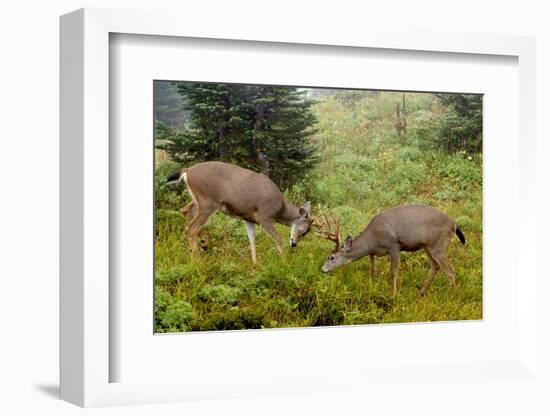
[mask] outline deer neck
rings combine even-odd
[[[373,253],[373,245],[371,241],[370,235],[368,234],[360,234],[354,241],[352,246],[346,255],[351,258],[356,259],[369,255]]]
[[[300,218],[299,207],[298,207],[289,201],[285,198],[283,202],[283,207],[279,215],[277,219],[276,217],[276,222],[289,226],[297,219]]]

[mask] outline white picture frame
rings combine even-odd
[[[236,383],[231,375],[221,374],[214,380],[206,377],[183,380],[132,383],[110,382],[109,364],[117,359],[109,348],[109,310],[110,306],[109,211],[110,166],[109,149],[109,36],[113,33],[280,43],[284,44],[331,45],[335,47],[376,48],[444,53],[502,55],[518,58],[519,70],[519,176],[518,259],[517,272],[523,271],[517,296],[518,353],[508,359],[457,364],[452,362],[423,365],[407,370],[428,384],[438,377],[480,384],[485,378],[479,374],[501,374],[506,381],[537,383],[536,339],[536,258],[528,242],[535,241],[536,218],[528,213],[536,212],[533,181],[535,173],[535,43],[533,38],[502,35],[416,32],[399,33],[363,30],[327,35],[321,29],[304,32],[292,30],[281,31],[275,26],[241,26],[237,35],[229,23],[210,28],[195,20],[174,14],[98,9],[83,9],[61,17],[61,285],[60,393],[62,399],[85,407],[190,400],[200,398],[241,397],[270,394],[319,392],[361,388],[379,382],[392,385],[405,374],[395,369],[358,367],[356,371],[345,368],[333,370],[324,378],[315,373],[281,373],[267,379]]]

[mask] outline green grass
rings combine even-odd
[[[447,155],[430,146],[435,124],[445,111],[430,94],[407,94],[409,128],[405,137],[398,137],[394,128],[395,104],[401,100],[401,93],[382,93],[377,95],[366,94],[350,104],[331,96],[314,107],[319,120],[317,133],[313,139],[319,145],[321,161],[309,176],[287,191],[287,196],[298,204],[310,199],[315,213],[328,212],[341,218],[342,235],[357,235],[375,214],[389,207],[412,203],[426,203],[440,208],[458,221],[468,241],[464,247],[454,238],[449,248],[448,256],[456,271],[458,287],[456,291],[449,291],[446,275],[439,271],[426,297],[419,297],[417,288],[424,280],[430,267],[424,252],[402,253],[398,281],[398,294],[394,299],[390,295],[391,283],[388,258],[376,258],[377,277],[370,277],[370,259],[364,258],[329,274],[320,273],[320,268],[332,247],[331,243],[310,233],[294,250],[286,246],[284,256],[279,256],[272,239],[260,230],[257,239],[258,264],[253,264],[250,258],[249,245],[242,222],[217,213],[204,228],[209,237],[209,249],[198,258],[191,258],[185,233],[185,220],[177,210],[188,197],[183,187],[174,192],[159,185],[157,195],[156,286],[155,318],[157,332],[268,328],[482,319],[482,160],[480,155],[472,157],[462,154]],[[167,171],[174,167],[165,161],[159,164],[159,171]],[[287,241],[289,229],[278,225],[281,236]]]

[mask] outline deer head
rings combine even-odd
[[[335,247],[331,252],[322,268],[322,272],[329,272],[335,268],[353,261],[347,257],[346,254],[351,248],[353,240],[351,236],[348,236],[341,248],[340,245],[340,225],[339,218],[332,220],[324,214],[322,220],[318,220],[314,223],[317,229],[316,234],[335,243]]]
[[[311,217],[311,206],[310,202],[306,202],[303,206],[298,209],[299,217],[291,222],[290,227],[290,243],[291,247],[296,247],[298,241],[310,231],[314,221]]]
[[[353,240],[352,236],[348,236],[344,242],[341,248],[333,250],[325,262],[321,270],[326,273],[338,267],[342,266],[351,262],[354,260],[354,257],[348,255],[350,250],[352,246]]]

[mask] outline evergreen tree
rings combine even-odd
[[[289,87],[199,83],[177,83],[178,92],[184,97],[185,109],[190,115],[192,121],[183,129],[172,129],[163,124],[157,124],[157,147],[167,151],[172,159],[183,164],[188,164],[208,160],[220,160],[236,164],[266,174],[282,188],[286,188],[301,178],[315,163],[314,148],[309,139],[315,131],[313,127],[316,120],[310,108],[312,104],[299,89]]]
[[[470,153],[478,153],[482,151],[482,95],[476,94],[435,94],[443,103],[449,107],[447,113],[441,119],[438,124],[438,136],[442,147],[446,152],[464,151]]]
[[[295,88],[274,86],[262,86],[257,88],[255,100],[255,125],[252,143],[253,154],[256,160],[260,161],[262,170],[282,188],[286,188],[299,179],[306,172],[311,169],[316,161],[314,146],[310,142],[310,136],[315,133],[314,125],[316,121],[315,117],[310,108],[314,102],[305,98],[305,94]]]

